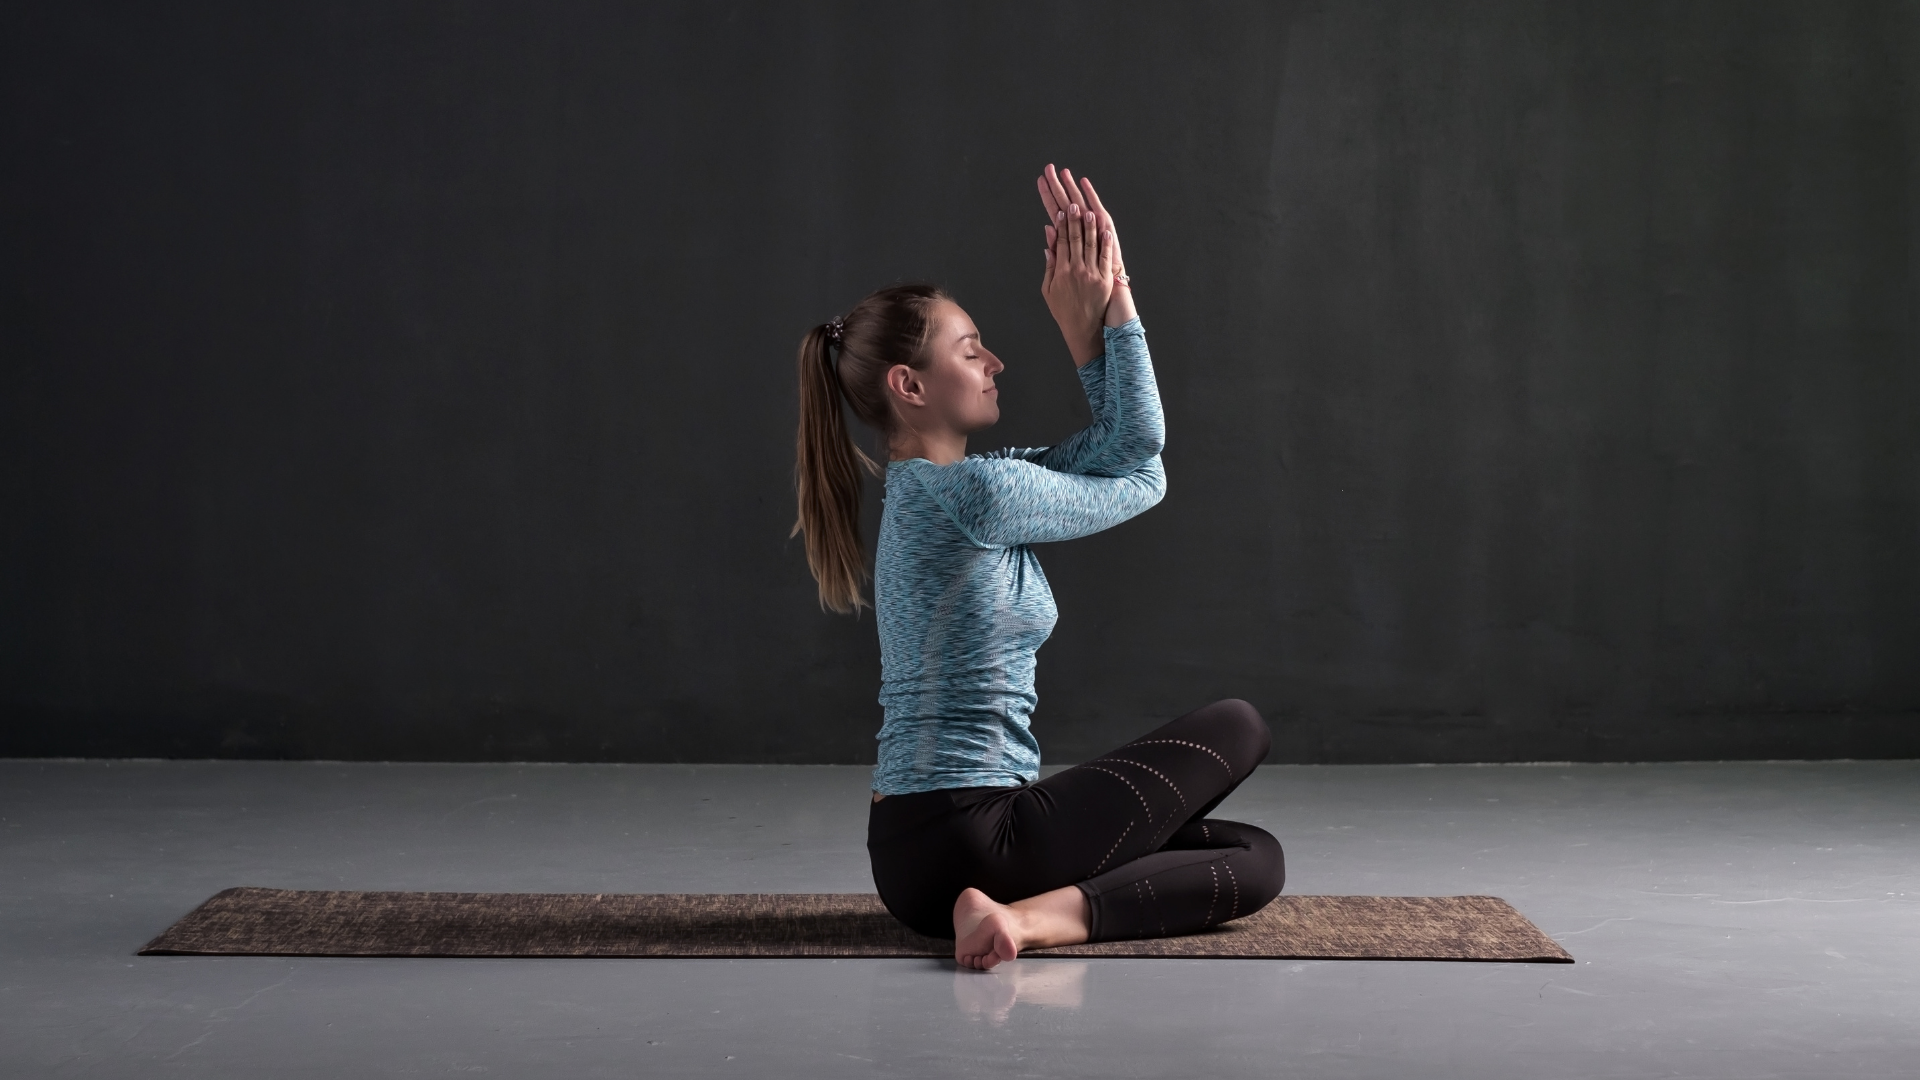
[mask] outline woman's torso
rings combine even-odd
[[[1058,612],[1041,566],[1029,546],[985,547],[967,537],[922,479],[921,470],[979,468],[987,458],[973,457],[946,467],[919,460],[890,464],[875,569],[875,600],[882,655],[881,703],[885,711],[874,790],[886,794],[960,787],[1006,786],[1038,778],[1039,747],[1028,726],[1038,699],[1034,690],[1035,653],[1053,630]]]

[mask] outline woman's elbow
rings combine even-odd
[[[1165,437],[1164,423],[1156,422],[1130,430],[1121,445],[1121,454],[1127,460],[1141,465],[1155,459],[1164,451]]]
[[[1141,480],[1148,507],[1156,505],[1164,499],[1167,491],[1167,483],[1166,472],[1159,456],[1155,454],[1138,474]]]

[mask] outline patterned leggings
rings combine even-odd
[[[952,906],[963,888],[976,887],[1003,904],[1075,884],[1089,899],[1091,941],[1189,933],[1255,912],[1279,894],[1284,883],[1283,852],[1275,838],[1256,827],[1206,816],[1251,773],[1270,748],[1270,732],[1258,713],[1244,701],[1226,700],[1199,709],[1099,758],[1020,787],[950,789],[886,797],[871,807],[868,845],[877,889],[893,915],[923,935],[952,938]]]

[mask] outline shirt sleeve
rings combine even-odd
[[[1166,491],[1165,472],[1156,454],[1125,475],[1114,477],[1061,472],[1018,457],[971,457],[944,467],[920,460],[913,463],[914,474],[970,541],[981,548],[999,548],[1072,539],[1095,533],[1130,519],[1161,501]]]
[[[1078,370],[1094,418],[1090,424],[1058,445],[1021,456],[1054,471],[1106,477],[1127,476],[1161,453],[1165,440],[1164,418],[1141,322],[1136,318],[1120,327],[1103,327],[1104,353]]]

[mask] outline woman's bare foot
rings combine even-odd
[[[1018,914],[1009,906],[997,903],[976,888],[968,888],[957,898],[953,915],[956,942],[955,959],[960,965],[978,970],[989,970],[1000,963],[1016,959],[1021,945]]]
[[[984,971],[1016,958],[1022,948],[1076,944],[1088,940],[1087,900],[1077,888],[1067,887],[1003,906],[975,888],[965,889],[956,901],[953,914],[956,946],[955,959],[961,966]]]

